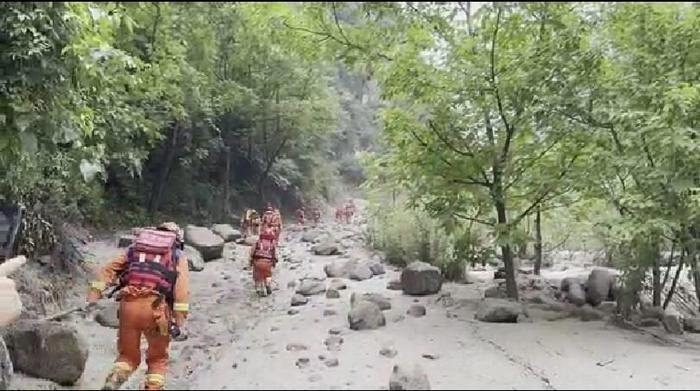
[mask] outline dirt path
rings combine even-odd
[[[371,254],[361,245],[358,227],[337,227],[331,223],[323,228],[340,234],[347,247],[345,254],[338,256],[314,256],[309,250],[310,245],[300,241],[301,232],[289,229],[284,238],[284,250],[292,262],[282,262],[275,271],[276,290],[270,298],[260,298],[255,295],[245,260],[249,247],[226,245],[224,259],[207,263],[204,271],[191,274],[191,316],[188,323],[189,340],[171,344],[172,363],[167,385],[173,389],[386,389],[393,365],[419,363],[428,375],[433,389],[519,389],[623,388],[694,389],[700,382],[700,350],[696,348],[661,346],[649,336],[631,333],[600,322],[581,322],[576,320],[542,321],[514,324],[490,324],[477,322],[473,318],[476,303],[488,281],[467,285],[445,284],[442,289],[452,297],[445,301],[436,296],[414,298],[386,289],[386,281],[398,277],[398,271],[387,267],[387,273],[361,282],[346,280],[348,288],[340,291],[340,299],[329,299],[323,294],[314,296],[293,315],[288,314],[294,289],[287,284],[305,277],[325,277],[322,266],[332,261],[351,258],[369,259]],[[115,343],[116,331],[78,317],[71,319],[89,339],[91,351],[85,374],[77,388],[98,389],[116,354]],[[352,293],[378,292],[391,299],[392,308],[385,312],[387,326],[378,330],[356,332],[348,328],[346,318]],[[45,381],[18,376],[12,385],[14,389],[61,388]],[[330,351],[324,344],[331,328],[338,328],[343,342],[338,351]],[[110,244],[97,242],[93,247],[96,258],[105,259],[119,251]],[[418,319],[406,315],[406,309],[415,302],[427,307],[427,315]],[[122,388],[136,389],[143,373],[142,369]],[[396,349],[397,355],[391,358],[380,355],[381,348]],[[328,368],[320,357],[338,359],[338,366]],[[307,350],[287,351],[286,346],[292,343],[305,345]],[[308,364],[297,365],[298,359],[308,359]]]

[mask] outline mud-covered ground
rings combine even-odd
[[[440,295],[415,298],[386,288],[387,281],[398,277],[398,271],[387,266],[387,273],[364,281],[345,280],[348,286],[339,299],[329,299],[323,293],[313,297],[293,315],[288,314],[294,289],[287,284],[305,277],[325,277],[322,266],[338,259],[370,259],[371,255],[361,242],[361,226],[340,226],[327,221],[321,228],[344,238],[345,254],[334,256],[314,256],[309,250],[310,244],[301,242],[299,228],[288,227],[284,235],[284,250],[292,262],[281,262],[274,273],[276,288],[271,297],[259,298],[254,293],[250,271],[245,269],[249,247],[227,244],[224,259],[207,263],[204,271],[191,273],[191,315],[187,324],[188,341],[171,343],[172,362],[167,387],[174,389],[387,389],[393,365],[418,363],[426,372],[433,389],[598,389],[603,388],[696,389],[700,383],[700,344],[696,334],[675,338],[676,344],[663,343],[648,334],[622,330],[603,321],[584,322],[573,319],[549,321],[534,315],[524,323],[510,324],[481,323],[474,319],[476,304],[491,281],[488,276],[471,284],[443,284],[443,293],[450,293],[451,300],[440,300]],[[116,355],[116,330],[104,327],[77,314],[66,321],[75,323],[90,342],[90,354],[84,376],[74,389],[95,389],[100,387]],[[392,308],[385,313],[388,325],[377,330],[353,331],[348,328],[347,314],[352,292],[379,292],[391,299]],[[16,375],[12,389],[56,389],[63,388],[46,381]],[[96,262],[103,262],[120,251],[110,240],[90,244]],[[331,328],[340,328],[341,346],[336,350],[329,350],[324,343]],[[405,313],[414,302],[426,306],[427,315],[416,319]],[[138,389],[144,370],[143,366],[123,389]],[[287,344],[303,344],[307,350],[287,351]],[[396,349],[396,357],[380,355],[382,348]],[[330,358],[337,358],[337,366],[328,367],[325,363]]]

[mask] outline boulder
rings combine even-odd
[[[326,292],[326,298],[333,299],[341,298],[340,297],[340,295],[338,291],[334,289],[328,289]]]
[[[6,390],[9,388],[13,373],[13,367],[8,350],[2,337],[0,337],[0,390]]]
[[[352,293],[350,300],[352,308],[355,306],[357,302],[362,301],[367,301],[371,302],[375,304],[383,311],[391,309],[391,303],[389,299],[379,294],[375,293],[366,293],[358,297],[356,293]]]
[[[291,306],[299,306],[304,305],[308,303],[308,298],[300,294],[296,294],[292,296],[291,301]]]
[[[388,281],[386,289],[391,290],[402,290],[401,281],[399,280],[391,280],[389,281]]]
[[[235,229],[229,224],[214,224],[211,229],[214,233],[221,237],[225,242],[233,242],[238,239],[242,237],[241,232]]]
[[[372,277],[373,273],[370,268],[363,264],[358,264],[350,271],[349,275],[350,279],[358,281],[366,280]]]
[[[683,321],[684,330],[691,333],[700,333],[700,317],[695,317],[693,318],[684,318]]]
[[[305,232],[304,232],[301,237],[301,241],[304,242],[308,243],[312,243],[316,241],[316,239],[320,237],[322,233],[320,231],[316,230],[310,230]]]
[[[407,312],[407,314],[413,317],[421,317],[426,315],[426,309],[424,306],[416,304],[412,304],[409,308]]]
[[[369,267],[369,268],[373,274],[374,275],[381,275],[386,273],[384,266],[381,263],[377,262],[372,262]]]
[[[518,318],[522,311],[522,307],[519,303],[504,299],[488,298],[482,300],[479,304],[475,318],[483,322],[502,323],[517,323]]]
[[[674,314],[665,314],[662,320],[662,323],[665,329],[668,333],[675,334],[683,334],[683,325],[681,321],[680,317]]]
[[[403,292],[410,295],[423,295],[434,294],[440,291],[442,285],[443,279],[439,268],[435,267],[424,262],[416,261],[404,268],[401,274],[401,284]]]
[[[201,253],[195,248],[189,245],[185,245],[184,252],[187,258],[188,262],[189,270],[197,272],[203,270],[205,265],[204,259],[202,257]]]
[[[380,350],[379,354],[383,356],[388,358],[392,358],[396,356],[398,352],[394,349],[385,347]]]
[[[339,351],[341,346],[342,345],[344,341],[342,337],[336,336],[330,336],[325,339],[324,344],[329,351]]]
[[[326,291],[323,281],[315,279],[303,279],[300,283],[295,292],[304,296],[310,296],[320,294]]]
[[[339,279],[334,279],[330,281],[329,289],[339,290],[343,290],[347,289],[347,284],[343,281]]]
[[[577,285],[582,286],[583,284],[583,280],[582,282],[579,278],[573,277],[567,277],[561,280],[560,289],[561,292],[568,292],[571,285]]]
[[[488,288],[484,291],[484,297],[487,298],[507,298],[507,294],[505,290],[505,285],[503,284],[498,284],[500,285],[495,285]]]
[[[568,288],[566,295],[566,300],[569,302],[578,306],[584,305],[586,301],[586,294],[582,285],[574,283],[572,283]]]
[[[641,310],[641,314],[642,318],[658,319],[659,321],[663,320],[665,315],[665,311],[662,307],[658,306],[642,306]]]
[[[327,276],[333,278],[347,278],[349,274],[349,269],[355,264],[351,261],[344,262],[335,262],[324,265],[324,271]]]
[[[129,234],[124,234],[119,236],[117,240],[117,244],[119,248],[123,248],[131,246],[131,245],[135,239],[135,235]]]
[[[103,308],[98,311],[95,317],[95,321],[101,325],[105,327],[113,328],[118,330],[119,324],[118,311],[119,307],[119,303],[114,301],[109,301]]]
[[[409,371],[404,368],[404,366],[394,365],[389,383],[389,390],[430,390],[430,384],[427,376],[420,366],[416,365],[414,366],[413,370]]]
[[[51,380],[61,385],[71,385],[81,378],[88,356],[88,343],[78,332],[75,327],[66,324],[33,320],[18,321],[5,332],[5,340],[14,368],[31,376]]]
[[[315,245],[311,248],[312,252],[316,255],[320,255],[327,256],[338,254],[339,252],[338,244],[331,241],[327,241],[322,243]]]
[[[201,254],[204,261],[207,262],[216,259],[221,258],[223,254],[224,240],[207,228],[192,225],[188,225],[185,230],[185,239],[186,243],[197,249]]]
[[[586,286],[586,301],[592,305],[597,306],[603,301],[607,300],[610,294],[611,289],[616,278],[612,273],[604,269],[593,269],[589,275]]]
[[[366,301],[360,301],[352,307],[348,314],[348,320],[350,329],[358,331],[361,330],[370,330],[385,326],[386,322],[384,315],[378,306],[374,303]]]

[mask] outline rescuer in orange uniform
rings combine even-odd
[[[300,226],[304,226],[305,222],[305,212],[304,207],[300,207],[302,208],[297,209],[295,215],[296,213],[297,222]]]
[[[255,245],[251,248],[250,259],[250,263],[253,268],[253,277],[255,284],[256,292],[263,297],[272,293],[271,285],[272,269],[277,265],[276,240],[274,229],[268,227],[262,231]]]
[[[118,389],[138,367],[141,361],[141,336],[145,335],[148,345],[146,361],[148,366],[144,385],[146,390],[160,390],[164,387],[169,357],[168,349],[171,337],[177,337],[188,313],[188,263],[183,250],[182,231],[175,223],[164,223],[155,230],[142,230],[132,245],[126,252],[107,264],[101,271],[98,279],[92,283],[88,296],[89,307],[93,307],[102,295],[102,291],[109,285],[117,284],[119,307],[118,356],[110,373],[106,379],[103,389]]]

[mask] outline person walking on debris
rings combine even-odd
[[[312,210],[312,217],[314,226],[316,226],[320,223],[321,217],[321,213],[319,208],[318,207],[314,207]]]
[[[300,207],[300,208],[296,210],[295,215],[296,213],[297,222],[299,225],[303,227],[305,224],[305,212],[304,207]]]
[[[351,223],[355,212],[355,206],[352,200],[349,200],[345,205],[345,215],[346,223],[349,224]]]
[[[251,248],[250,259],[250,264],[253,269],[253,276],[256,292],[261,296],[266,296],[272,294],[271,284],[272,270],[277,264],[276,238],[274,230],[268,227],[263,230],[254,246]]]
[[[241,229],[245,237],[253,235],[258,235],[260,230],[260,218],[257,212],[253,209],[246,209],[241,224]]]
[[[343,205],[339,205],[341,206],[336,207],[335,216],[337,222],[341,223],[345,220],[344,219],[346,212],[345,208]]]
[[[144,335],[148,344],[146,356],[147,369],[144,386],[146,390],[160,390],[164,387],[169,357],[168,349],[171,337],[177,338],[188,314],[189,285],[188,276],[188,262],[185,256],[182,230],[174,223],[163,223],[156,229],[147,229],[140,231],[134,242],[125,253],[108,263],[101,271],[98,279],[92,282],[88,295],[88,311],[94,308],[107,286],[117,284],[119,306],[118,315],[119,320],[118,341],[118,356],[110,373],[106,378],[103,389],[108,390],[118,389],[138,367],[141,361],[141,336]]]

